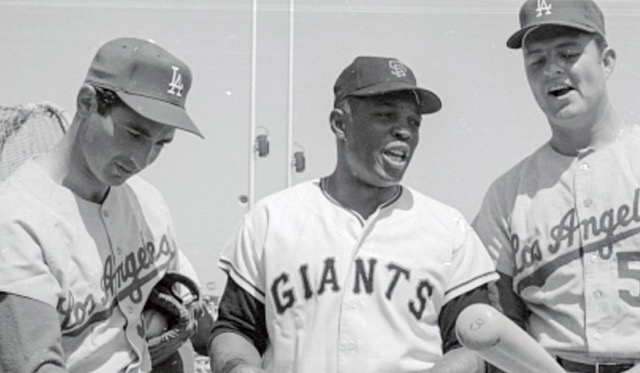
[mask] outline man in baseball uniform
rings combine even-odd
[[[484,372],[484,363],[459,344],[453,332],[456,316],[467,304],[488,301],[486,284],[498,278],[489,256],[476,235],[459,212],[400,184],[418,144],[422,115],[436,112],[442,107],[439,98],[431,91],[418,87],[413,72],[396,58],[358,57],[340,75],[334,87],[335,101],[329,120],[337,143],[337,163],[332,175],[300,184],[263,199],[244,217],[239,230],[221,256],[220,266],[228,275],[210,350],[213,372],[331,373],[336,372],[442,372]]]
[[[77,110],[67,134],[51,152],[31,158],[0,186],[0,372],[149,372],[152,366],[140,313],[151,290],[167,271],[193,272],[184,255],[177,249],[170,215],[165,202],[156,189],[135,175],[155,160],[165,145],[171,142],[177,128],[202,136],[185,111],[185,102],[191,83],[191,72],[186,64],[154,43],[134,38],[122,38],[107,42],[96,53],[77,97]]]
[[[526,74],[533,95],[548,121],[551,131],[551,139],[495,181],[489,189],[473,225],[491,253],[501,277],[496,288],[495,304],[539,341],[568,372],[640,372],[640,189],[640,133],[637,127],[623,122],[613,108],[608,95],[606,83],[616,67],[616,52],[607,44],[603,13],[592,0],[526,0],[520,11],[521,28],[508,39],[507,47],[522,50]]]

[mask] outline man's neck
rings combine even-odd
[[[77,161],[80,157],[75,143],[71,137],[74,134],[67,134],[57,146],[49,152],[37,159],[38,163],[54,182],[63,186],[69,189],[75,194],[82,199],[96,203],[102,203],[109,191],[109,187],[100,183],[85,170],[86,168],[81,167]]]
[[[398,193],[401,187],[397,185],[385,187],[377,187],[366,184],[359,180],[352,178],[346,177],[335,171],[334,173],[325,178],[325,190],[329,195],[343,206],[356,212],[365,219],[366,219],[378,209],[378,207],[392,200]]]
[[[626,125],[617,115],[613,110],[607,110],[604,114],[595,119],[572,119],[570,123],[566,123],[562,125],[555,125],[551,122],[552,137],[549,144],[558,152],[565,155],[574,156],[587,149],[600,149],[608,145],[617,141],[625,131]]]

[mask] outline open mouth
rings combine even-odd
[[[398,163],[405,163],[408,159],[409,155],[407,150],[406,150],[395,148],[391,149],[388,149],[383,152],[384,156],[393,162]]]
[[[549,88],[548,94],[554,97],[560,97],[565,95],[574,90],[573,89],[573,88],[569,86],[565,85],[561,85],[559,86],[555,86],[550,89]]]

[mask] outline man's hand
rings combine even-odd
[[[147,335],[146,337],[153,367],[160,364],[176,352],[196,331],[197,321],[206,311],[204,304],[200,300],[199,288],[191,279],[177,273],[167,273],[159,283],[155,286],[150,295],[145,306],[145,310],[153,310],[165,316],[167,320],[168,329],[157,335]],[[178,284],[187,288],[192,296],[190,303],[186,304],[174,286]]]

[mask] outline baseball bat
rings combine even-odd
[[[474,304],[465,308],[459,315],[456,322],[456,333],[461,344],[474,352],[491,364],[509,373],[567,373],[543,347],[521,328],[493,307],[485,304]]]

